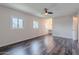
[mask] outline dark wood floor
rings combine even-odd
[[[47,35],[45,36],[39,37],[32,40],[31,38],[31,40],[27,42],[23,42],[12,46],[7,48],[7,49],[2,50],[4,51],[0,51],[0,54],[3,55],[67,55],[78,54],[77,52],[76,54],[76,49],[75,45],[77,44],[73,44],[73,43],[72,39],[67,39],[58,37],[54,37],[51,35]],[[78,52],[78,49],[77,50]]]

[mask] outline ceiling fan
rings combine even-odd
[[[44,8],[44,11],[45,15],[52,14],[53,14],[53,12],[49,12],[47,8]]]

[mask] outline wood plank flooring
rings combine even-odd
[[[4,51],[0,50],[0,54],[3,55],[66,55],[79,54],[77,53],[78,49],[75,48],[76,44],[73,44],[73,40],[71,39],[62,38],[58,37],[54,37],[51,35],[48,35],[44,36],[41,37],[35,38],[32,40],[32,39],[29,41],[20,43],[7,48],[7,49],[2,50]]]

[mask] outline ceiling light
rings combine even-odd
[[[49,13],[45,13],[46,17],[48,14]]]

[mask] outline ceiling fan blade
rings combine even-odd
[[[48,12],[48,14],[53,14],[53,12]]]

